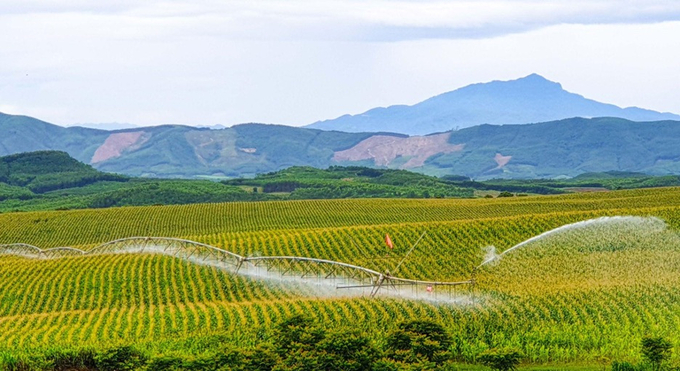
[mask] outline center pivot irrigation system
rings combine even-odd
[[[428,293],[432,293],[437,288],[444,288],[443,292],[450,296],[455,293],[455,286],[469,285],[474,286],[475,279],[454,282],[417,280],[398,277],[394,275],[412,252],[425,234],[424,232],[398,264],[391,275],[390,271],[382,272],[351,264],[317,258],[290,256],[242,256],[226,250],[198,242],[183,239],[159,237],[135,237],[119,239],[105,243],[87,251],[71,247],[61,247],[45,249],[23,243],[0,245],[0,255],[13,255],[38,259],[53,259],[71,256],[94,255],[124,253],[152,253],[176,257],[198,264],[207,265],[223,268],[238,274],[248,276],[280,279],[293,278],[314,282],[332,282],[337,290],[346,290],[355,289],[370,290],[370,296],[375,297],[382,289],[391,290],[395,293],[399,293],[401,288],[411,287],[413,291],[421,287]]]

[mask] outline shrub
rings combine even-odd
[[[332,331],[328,333],[308,318],[298,315],[285,320],[276,327],[274,338],[275,352],[280,356],[281,362],[275,366],[275,370],[337,370],[358,371],[371,369],[373,362],[377,359],[378,353],[371,344],[368,338],[354,331]],[[272,357],[262,348],[260,352],[261,362],[257,363],[252,355],[246,357],[252,366],[249,370],[262,370],[276,362],[276,358]]]
[[[277,351],[280,355],[285,355],[294,350],[301,348],[305,350],[309,349],[315,345],[325,337],[324,331],[317,326],[310,318],[300,315],[296,315],[285,320],[278,324],[275,330],[273,341]]]
[[[671,354],[672,344],[667,340],[661,337],[651,337],[647,336],[642,339],[641,344],[643,358],[651,364],[654,370],[659,370],[663,362],[669,359]]]
[[[428,321],[415,320],[399,324],[398,329],[388,336],[387,341],[387,356],[395,360],[412,363],[421,362],[423,359],[430,362],[441,363],[449,358],[448,349],[451,344],[451,339],[441,325]]]
[[[147,358],[143,353],[130,346],[120,346],[122,347],[113,348],[98,354],[95,357],[96,366],[98,370],[107,371],[120,371],[135,370],[146,364]]]
[[[169,371],[180,370],[183,365],[183,359],[178,357],[170,356],[163,356],[152,359],[147,366],[147,371]]]
[[[47,360],[51,364],[54,371],[78,370],[85,369],[95,369],[96,365],[95,357],[97,353],[91,349],[81,349],[79,350],[61,350],[55,351],[46,355]]]
[[[279,361],[276,355],[269,349],[265,347],[259,347],[246,353],[243,362],[239,368],[235,368],[236,370],[251,371],[265,371],[272,370],[276,366]]]
[[[378,354],[376,350],[371,344],[368,338],[356,332],[350,331],[338,331],[329,333],[319,344],[320,356],[320,362],[321,369],[332,370],[360,371],[370,369],[377,358]]]
[[[519,364],[521,359],[521,355],[518,351],[511,349],[490,349],[481,354],[479,358],[482,364],[494,370],[503,371],[508,371],[515,370]]]

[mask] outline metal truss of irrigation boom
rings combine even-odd
[[[15,255],[28,258],[45,259],[54,259],[63,257],[74,256],[126,253],[148,253],[172,256],[198,264],[209,265],[228,269],[236,273],[256,272],[275,273],[282,277],[291,276],[304,279],[334,280],[337,289],[348,289],[369,288],[372,298],[383,288],[396,289],[400,286],[427,287],[428,292],[439,286],[451,289],[461,285],[474,285],[474,279],[454,282],[418,280],[396,277],[387,272],[383,273],[364,267],[330,260],[306,257],[284,256],[267,256],[247,257],[209,245],[189,240],[163,237],[129,237],[108,242],[87,251],[71,247],[61,247],[45,249],[22,243],[0,245],[0,255]],[[409,252],[399,264],[395,270],[402,264],[404,260],[413,250],[418,242],[416,242]]]

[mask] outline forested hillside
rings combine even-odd
[[[292,166],[309,166],[320,168],[339,165],[408,170],[436,176],[461,175],[478,180],[498,178],[530,179],[545,178],[571,178],[584,173],[613,171],[638,172],[654,175],[680,175],[680,150],[675,139],[680,137],[680,121],[635,122],[616,118],[576,118],[528,125],[482,125],[469,128],[424,136],[409,136],[391,133],[348,133],[273,125],[245,124],[226,129],[214,130],[183,126],[165,126],[131,129],[110,132],[83,128],[61,128],[29,117],[0,115],[0,130],[4,135],[0,140],[0,155],[39,150],[61,150],[101,171],[152,178],[196,178],[223,179],[245,177],[282,170]]]

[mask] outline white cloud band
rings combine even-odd
[[[293,1],[270,0],[196,1],[164,1],[148,2],[126,1],[24,1],[5,1],[3,12],[4,16],[60,13],[108,16],[140,22],[157,22],[162,27],[182,25],[225,37],[263,39],[299,38],[314,39],[340,39],[356,41],[394,40],[428,38],[481,38],[525,31],[560,24],[651,23],[680,20],[680,2],[672,0],[591,0],[587,1],[551,0],[413,1],[366,0],[341,1],[337,0]]]

